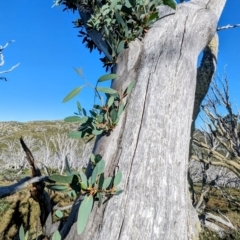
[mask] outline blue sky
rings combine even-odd
[[[63,12],[61,8],[50,8],[54,3],[50,0],[41,1],[37,0],[32,1],[26,0],[6,0],[0,2],[0,45],[4,45],[8,40],[14,40],[17,42],[11,44],[4,50],[5,64],[0,71],[6,70],[20,61],[20,66],[10,73],[3,75],[8,78],[8,82],[0,81],[0,121],[17,121],[52,120],[62,119],[73,114],[76,109],[76,100],[79,100],[83,106],[90,106],[93,102],[93,93],[91,89],[84,89],[82,93],[76,98],[69,102],[62,104],[62,100],[73,88],[85,84],[72,68],[74,67],[82,67],[85,76],[90,82],[95,83],[98,78],[105,73],[97,51],[90,54],[88,50],[81,43],[82,39],[78,37],[78,29],[73,27],[72,21],[78,19],[78,13],[73,14],[70,10]],[[227,65],[226,69],[229,79],[231,98],[240,106],[240,98],[239,94],[240,84],[240,28],[219,31],[220,44],[218,64],[218,68],[217,72],[221,75],[224,71],[224,66]],[[240,23],[240,1],[232,0],[228,0],[219,24],[219,26]]]

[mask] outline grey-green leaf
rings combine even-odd
[[[71,175],[71,171],[70,167],[67,156],[66,155],[65,160],[66,173],[69,177]]]
[[[116,74],[106,74],[102,76],[98,79],[98,82],[101,82],[111,80],[116,78],[119,76]]]
[[[85,174],[81,171],[80,170],[80,175],[81,179],[85,186],[88,186],[87,182],[87,178]]]
[[[111,107],[114,101],[114,96],[111,96],[108,100],[108,104],[107,102],[108,107]]]
[[[76,131],[78,132],[71,132],[67,135],[70,137],[75,138],[77,139],[82,138],[82,132],[80,131]]]
[[[52,238],[52,240],[61,240],[61,236],[58,230],[56,230],[53,235]]]
[[[176,2],[173,0],[163,0],[163,4],[168,6],[174,9],[176,9]]]
[[[114,94],[118,92],[117,91],[111,88],[102,87],[98,87],[96,88],[98,92],[102,92],[110,94]]]
[[[119,43],[117,50],[117,54],[119,54],[123,51],[125,43],[123,40]]]
[[[53,175],[49,176],[49,179],[56,182],[67,183],[71,183],[73,178],[73,175],[64,176],[62,175]]]
[[[121,103],[118,110],[117,117],[121,117],[119,116],[121,115],[123,111],[125,106],[124,103]]]
[[[98,175],[104,172],[105,165],[105,161],[104,160],[100,160],[97,164],[98,168],[98,174],[97,172]]]
[[[101,193],[97,193],[98,201],[98,207],[100,207],[102,203],[102,194]]]
[[[117,4],[119,0],[112,0],[111,2],[110,9],[111,11],[114,7],[115,9],[115,7]]]
[[[82,111],[82,109],[81,105],[79,101],[77,101],[77,109],[78,107],[79,111]]]
[[[92,209],[93,203],[93,196],[91,195],[89,196],[85,196],[85,197],[80,206],[78,214],[77,225],[77,231],[79,235],[83,232],[86,226],[89,215]]]
[[[64,103],[70,100],[76,96],[81,91],[83,87],[81,86],[79,87],[78,87],[74,89],[64,98],[62,102]]]
[[[74,68],[75,71],[84,79],[82,68]]]
[[[98,163],[94,168],[94,169],[91,176],[91,184],[94,185],[94,184],[96,181],[96,180],[98,173]]]
[[[119,195],[124,191],[122,190],[118,190],[113,194],[115,195]]]
[[[107,189],[109,186],[112,180],[112,177],[107,177],[109,178],[105,179],[103,184],[102,189]]]
[[[98,185],[98,186],[101,190],[104,182],[104,174],[102,173],[99,178]]]
[[[19,236],[20,240],[24,240],[24,230],[22,224],[19,230]]]
[[[55,213],[55,214],[58,218],[62,218],[63,216],[63,214],[61,210],[57,210]]]
[[[47,189],[48,188],[54,191],[59,191],[60,192],[64,191],[68,189],[68,186],[64,185],[47,185]]]
[[[67,117],[63,120],[66,122],[81,122],[82,120],[83,119],[78,116],[70,116],[68,117]]]
[[[134,79],[129,85],[127,89],[127,94],[129,94],[132,90],[135,84],[135,83]]]
[[[116,186],[121,182],[122,178],[122,172],[120,171],[118,171],[114,178],[114,184],[113,182],[114,186]]]
[[[29,231],[27,231],[25,235],[24,240],[29,240],[28,235],[29,235]]]

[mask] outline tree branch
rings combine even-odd
[[[240,24],[230,25],[229,23],[228,25],[220,27],[217,28],[217,31],[224,30],[232,28],[240,27]]]
[[[45,181],[49,179],[48,176],[38,176],[40,177],[35,177],[33,178],[29,177],[25,177],[25,178],[19,181],[19,182],[9,186],[0,187],[0,198],[1,198],[12,195],[13,194],[25,188],[29,185],[34,183],[41,182]]]

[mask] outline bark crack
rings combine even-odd
[[[154,70],[149,73],[149,76],[147,81],[147,85],[146,89],[144,102],[143,106],[142,117],[141,115],[140,125],[139,129],[136,143],[140,142],[138,141],[139,139],[142,126],[143,118],[145,112],[146,106],[146,102],[147,94],[152,73],[155,73],[157,67],[163,51],[163,49],[159,54],[158,58],[156,62],[155,66],[153,66]],[[127,189],[129,182],[130,174],[132,170],[133,162],[136,152],[138,144],[136,144],[134,151],[133,156],[131,160],[131,164],[129,174],[128,174],[126,187]],[[123,218],[119,233],[117,240],[119,240],[121,237],[122,232],[125,219],[125,212]],[[126,208],[126,204],[128,201],[128,196],[127,194],[126,202],[124,208],[125,210]]]
[[[178,69],[178,65],[180,60],[182,56],[182,52],[184,51],[182,51],[184,39],[185,39],[186,29],[186,24],[188,19],[188,15],[187,14],[184,24],[184,29],[182,37],[182,39],[180,47],[180,52],[179,57],[177,61],[177,66],[176,64],[177,68],[175,69]],[[175,77],[176,77],[177,72],[176,70]]]

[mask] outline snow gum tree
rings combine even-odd
[[[216,34],[217,24],[225,4],[226,0],[192,0],[177,5],[176,10],[163,6],[158,7],[159,18],[149,29],[145,31],[144,38],[134,38],[129,41],[107,42],[103,36],[101,26],[87,31],[89,44],[93,43],[111,60],[115,59],[114,71],[119,77],[112,82],[112,88],[119,91],[126,88],[132,80],[136,80],[136,85],[128,100],[128,104],[118,124],[109,136],[98,136],[94,146],[93,153],[102,155],[106,163],[107,174],[111,175],[117,167],[122,170],[123,176],[121,187],[125,191],[120,195],[113,198],[100,208],[94,207],[84,231],[80,236],[77,235],[76,224],[76,215],[81,201],[81,197],[76,201],[68,220],[60,231],[62,237],[70,240],[77,239],[125,239],[198,239],[199,223],[196,212],[191,203],[187,177],[191,132],[194,127],[192,123],[196,118],[202,100],[206,94],[214,73],[217,55],[218,39]],[[91,6],[85,2],[79,1],[74,5],[72,1],[60,1],[68,7],[78,9],[81,17],[81,25],[86,26],[92,21],[91,16]],[[197,70],[197,61],[199,54],[203,51],[201,66]],[[118,49],[129,46],[117,56]],[[124,37],[129,39],[128,34]],[[105,29],[105,34],[109,31]]]
[[[115,108],[121,109],[121,116],[116,124],[105,134],[98,129],[92,131],[97,137],[93,150],[94,155],[100,154],[106,163],[104,177],[112,176],[120,169],[123,176],[119,188],[124,189],[123,193],[107,201],[99,207],[94,206],[92,210],[83,195],[89,194],[92,207],[95,191],[108,192],[107,187],[103,187],[96,190],[95,186],[98,170],[96,166],[99,162],[95,162],[95,167],[90,160],[86,170],[87,178],[80,174],[81,183],[78,187],[79,195],[73,205],[68,219],[60,225],[51,222],[52,207],[49,196],[44,189],[43,181],[61,179],[70,185],[75,181],[73,176],[42,176],[40,171],[35,164],[34,158],[22,139],[21,143],[32,168],[32,177],[38,178],[0,188],[0,198],[9,195],[32,183],[31,196],[39,202],[41,213],[41,222],[44,234],[50,237],[54,231],[53,239],[115,240],[136,239],[198,239],[200,225],[196,211],[192,205],[189,191],[188,166],[191,137],[194,127],[194,122],[199,112],[201,102],[206,94],[215,71],[218,47],[218,38],[216,34],[217,24],[227,0],[193,0],[181,3],[176,6],[173,0],[155,0],[147,2],[127,0],[123,3],[119,0],[92,1],[84,0],[58,0],[57,4],[64,4],[68,9],[78,10],[81,18],[78,22],[79,26],[86,28],[86,32],[81,32],[84,36],[84,40],[90,50],[97,48],[104,53],[106,57],[102,59],[106,67],[113,66],[112,73],[119,76],[112,81],[111,91],[121,92],[125,89],[135,80],[136,84],[127,101],[125,109],[121,107],[122,102]],[[81,209],[83,202],[87,206],[89,218],[79,236],[79,218],[82,222]],[[203,51],[200,67],[197,69],[198,56]],[[1,66],[4,62],[1,53],[5,47],[0,47]],[[72,173],[66,163],[67,174]],[[22,226],[19,235],[24,235]],[[116,103],[112,100],[111,105]],[[84,185],[84,180],[88,186]]]

